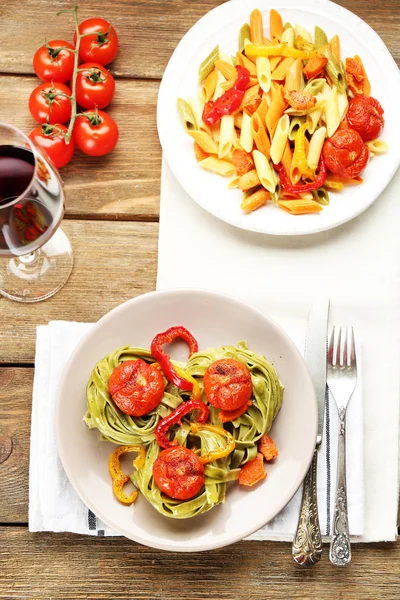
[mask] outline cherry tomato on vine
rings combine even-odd
[[[29,137],[32,141],[35,144],[47,154],[57,168],[61,168],[70,162],[74,154],[75,144],[72,138],[68,145],[65,140],[65,134],[68,132],[67,127],[61,124],[56,124],[52,125],[48,124],[44,124],[34,129],[29,135]]]
[[[102,65],[106,65],[113,61],[118,51],[118,38],[115,30],[108,21],[98,18],[91,18],[82,22],[79,26],[79,30],[80,34],[85,34],[85,37],[81,38],[79,52],[80,59],[84,62],[89,62],[93,61]],[[74,39],[74,45],[76,45],[76,33]]]
[[[366,141],[372,140],[378,137],[384,125],[383,109],[379,102],[373,97],[361,95],[350,100],[347,116],[347,120],[350,127],[359,133],[363,140]]]
[[[74,128],[74,137],[76,145],[85,153],[92,156],[101,156],[111,152],[117,143],[119,134],[117,125],[113,119],[106,113],[100,110],[85,113],[77,117]]]
[[[359,176],[366,166],[369,158],[369,150],[358,133],[351,128],[337,130],[334,135],[326,140],[323,147],[322,152],[326,167],[333,173],[345,180],[353,179]]]
[[[76,82],[76,95],[77,103],[84,108],[93,109],[97,106],[99,108],[103,108],[110,104],[115,92],[115,82],[113,77],[102,65],[95,63],[86,63],[79,66],[79,70]]]
[[[162,400],[164,393],[164,383],[162,375],[155,367],[147,363],[141,359],[125,361],[115,368],[109,379],[108,388],[114,402],[123,413],[133,416],[142,416],[152,411]]]
[[[228,411],[232,411],[241,407],[249,401],[252,394],[252,384],[250,371],[244,364],[234,359],[220,359],[210,364],[205,373],[204,378],[204,392],[210,404],[218,408]]]
[[[153,472],[154,480],[159,489],[167,495],[172,498],[180,500],[186,500],[192,498],[198,494],[203,486],[204,482],[204,466],[200,459],[194,452],[183,446],[176,446],[163,450],[153,464]]]
[[[48,82],[40,85],[33,90],[29,99],[29,109],[32,116],[38,123],[47,123],[54,124],[67,122],[71,116],[71,103],[70,99],[71,91],[65,84],[57,82]]]
[[[66,41],[62,40],[53,40],[40,47],[34,54],[33,63],[34,70],[37,76],[43,81],[54,81],[63,83],[70,80],[72,76],[74,67],[74,53],[70,50],[74,49],[72,45]]]

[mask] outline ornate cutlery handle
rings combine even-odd
[[[339,411],[338,459],[337,466],[337,475],[336,494],[332,528],[332,535],[330,549],[330,561],[337,566],[345,566],[351,562],[351,550],[348,519],[347,506],[346,473],[346,409],[342,407]]]
[[[322,542],[318,516],[316,475],[317,477],[317,460],[318,450],[315,449],[312,462],[304,480],[303,489],[302,502],[297,529],[292,547],[292,554],[295,562],[302,566],[309,567],[315,564],[320,560],[322,553]]]

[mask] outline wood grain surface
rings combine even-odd
[[[353,563],[342,571],[328,563],[327,550],[322,561],[310,571],[301,570],[292,562],[290,544],[245,541],[217,551],[198,554],[171,554],[146,548],[124,539],[102,539],[66,534],[30,534],[27,529],[28,510],[29,444],[35,334],[36,326],[54,319],[93,321],[125,300],[154,289],[156,277],[161,153],[156,130],[156,105],[159,82],[171,54],[182,36],[206,12],[222,3],[218,0],[113,0],[85,0],[80,3],[80,19],[101,16],[113,22],[119,34],[120,52],[110,71],[118,78],[116,94],[110,111],[120,126],[120,143],[109,157],[94,159],[78,153],[62,173],[67,195],[66,219],[62,225],[72,241],[75,258],[74,272],[63,290],[46,302],[25,306],[0,299],[0,600],[20,599],[67,600],[89,599],[148,600],[224,600],[305,599],[394,600],[400,597],[400,544],[354,545]],[[0,119],[13,123],[28,133],[34,125],[27,108],[28,95],[39,81],[33,76],[32,55],[45,39],[72,39],[72,20],[70,15],[54,16],[58,10],[72,8],[70,0],[6,0],[0,4]],[[399,65],[400,61],[400,0],[381,0],[377,3],[360,0],[339,0],[339,4],[356,13],[379,33]]]

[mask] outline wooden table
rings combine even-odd
[[[123,539],[97,539],[67,534],[30,534],[27,529],[28,511],[28,474],[30,417],[35,345],[35,327],[52,319],[92,321],[127,299],[155,289],[161,153],[156,130],[156,105],[159,82],[169,57],[183,34],[205,13],[219,4],[219,0],[129,0],[85,0],[81,5],[80,18],[100,16],[110,20],[117,29],[120,41],[119,54],[111,69],[117,80],[117,91],[110,111],[120,126],[120,140],[117,149],[105,159],[92,159],[79,153],[62,173],[67,193],[67,210],[63,226],[73,245],[75,264],[72,276],[63,290],[46,302],[25,306],[0,298],[0,598],[71,599],[90,598],[182,600],[206,599],[323,598],[399,598],[400,544],[355,545],[352,565],[343,571],[332,567],[325,552],[323,560],[310,571],[301,570],[292,562],[290,545],[286,543],[242,542],[220,550],[192,555],[172,554],[150,549]],[[68,1],[32,0],[9,0],[0,6],[0,118],[29,132],[34,125],[27,108],[28,93],[39,83],[32,71],[32,55],[44,39],[71,39],[72,23],[70,16],[55,17],[57,10],[71,7]],[[340,0],[340,4],[358,14],[380,34],[398,63],[400,59],[400,0],[381,0],[377,3],[360,0]]]

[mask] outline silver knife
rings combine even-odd
[[[310,567],[320,560],[322,552],[322,541],[318,515],[317,496],[317,465],[318,451],[322,442],[324,416],[325,411],[327,344],[327,331],[329,315],[329,298],[320,298],[313,306],[310,313],[307,330],[307,337],[305,353],[305,359],[316,393],[318,409],[318,426],[316,444],[311,464],[304,480],[302,500],[297,528],[292,546],[292,554],[295,562],[302,566]]]

